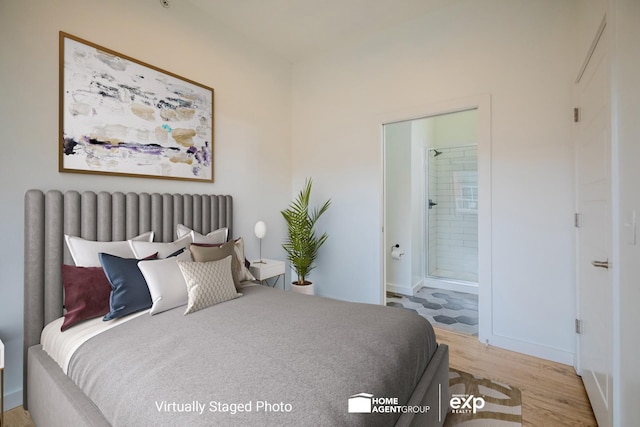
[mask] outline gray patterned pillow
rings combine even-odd
[[[178,264],[187,284],[188,300],[187,308],[184,314],[192,313],[213,305],[233,299],[242,296],[236,290],[231,272],[232,255],[220,260],[207,262],[200,262],[178,261]]]

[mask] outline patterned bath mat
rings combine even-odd
[[[480,378],[466,372],[450,368],[449,376],[450,380],[450,392],[451,396],[450,407],[444,426],[493,427],[518,427],[522,425],[522,402],[520,389],[485,378]]]

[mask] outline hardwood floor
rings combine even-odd
[[[522,395],[523,426],[542,427],[597,426],[594,416],[581,380],[575,373],[573,367],[481,344],[475,337],[460,334],[442,329],[436,328],[436,334],[439,342],[448,344],[450,352],[450,366],[476,375],[494,379],[519,388]],[[27,412],[19,407],[5,413],[6,427],[32,427],[33,423]]]
[[[34,427],[34,424],[29,415],[28,412],[23,409],[22,406],[20,406],[8,411],[4,415],[4,423],[3,427]]]
[[[598,427],[580,377],[576,375],[573,367],[481,344],[476,337],[467,336],[436,327],[436,335],[439,342],[448,344],[450,352],[450,366],[476,375],[493,379],[520,388],[522,397],[523,426],[539,427],[544,426],[589,426]]]

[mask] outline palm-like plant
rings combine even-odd
[[[326,232],[318,237],[315,232],[314,227],[317,221],[324,212],[330,207],[331,199],[327,200],[320,208],[314,208],[310,213],[309,206],[310,197],[312,186],[312,181],[309,177],[305,183],[296,200],[292,201],[289,207],[281,212],[288,225],[288,236],[286,241],[282,245],[287,254],[288,259],[298,276],[297,285],[302,285],[306,284],[306,279],[312,269],[315,268],[314,262],[317,256],[319,248],[324,244],[328,237]]]

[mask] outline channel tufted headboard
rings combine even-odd
[[[63,314],[63,289],[61,277],[61,263],[74,264],[64,242],[64,234],[79,236],[88,240],[107,241],[125,240],[147,231],[155,231],[154,241],[167,242],[175,240],[177,224],[182,224],[203,234],[222,227],[229,227],[229,236],[233,237],[233,208],[232,197],[228,195],[208,195],[104,192],[50,191],[30,190],[25,193],[24,208],[24,400],[26,410],[28,369],[27,348],[39,343],[41,332],[45,325]]]

